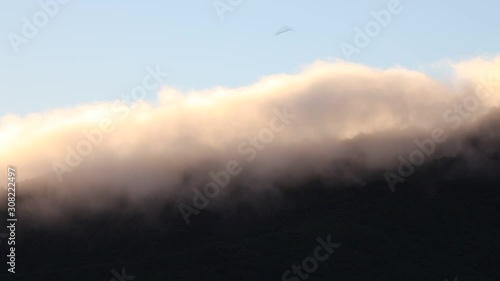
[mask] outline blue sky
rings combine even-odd
[[[31,20],[34,14],[42,10],[38,1],[0,1],[0,33],[3,37],[0,44],[0,116],[10,113],[22,115],[85,103],[118,99],[141,81],[147,66],[159,65],[162,70],[171,73],[164,83],[183,90],[210,88],[214,86],[236,87],[250,84],[266,75],[278,73],[293,73],[316,60],[345,59],[339,47],[343,42],[352,43],[356,26],[362,28],[372,19],[370,12],[387,8],[388,0],[366,0],[344,1],[322,0],[309,1],[299,0],[245,0],[224,15],[224,21],[220,20],[211,0],[157,1],[90,1],[72,0],[61,6],[59,12],[26,43],[19,46],[19,53],[15,52],[8,37],[11,32],[21,35],[23,16]],[[361,53],[353,56],[352,61],[376,67],[387,67],[398,65],[431,73],[430,64],[447,59],[461,60],[477,56],[497,54],[500,43],[500,4],[495,1],[460,1],[400,0],[404,11],[393,16],[390,24],[382,30]],[[283,26],[291,26],[295,31],[277,36],[273,35]]]

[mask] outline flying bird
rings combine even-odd
[[[274,35],[277,36],[287,32],[294,31],[293,28],[286,26],[284,26],[278,30]]]

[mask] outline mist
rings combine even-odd
[[[219,208],[228,204],[235,192],[247,200],[257,200],[259,192],[275,194],[279,199],[279,186],[292,188],[312,178],[320,178],[331,188],[365,184],[373,180],[387,180],[387,192],[397,191],[397,184],[411,177],[407,168],[401,168],[401,158],[408,162],[419,162],[415,169],[440,159],[460,157],[461,165],[445,171],[449,177],[499,173],[498,165],[493,161],[498,155],[500,110],[500,57],[492,58],[477,58],[447,65],[455,74],[442,81],[421,72],[397,67],[378,69],[342,61],[312,63],[297,74],[280,74],[264,77],[254,84],[238,88],[217,87],[201,91],[181,91],[165,85],[157,95],[157,103],[153,104],[137,99],[129,103],[120,100],[93,103],[23,116],[10,115],[0,118],[0,167],[14,166],[18,172],[19,186],[25,196],[19,199],[19,204],[31,218],[62,219],[71,209],[97,212],[119,208],[115,200],[122,200],[137,210],[152,208],[159,202],[178,202],[194,205],[193,196],[214,187],[206,187],[210,182],[218,184],[220,189],[210,200],[209,208]]]

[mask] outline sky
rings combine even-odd
[[[445,256],[456,257],[446,262],[471,275],[484,268],[484,274],[499,273],[491,267],[468,267],[463,264],[485,264],[499,248],[483,246],[497,236],[488,232],[496,195],[489,189],[500,182],[500,1],[427,0],[145,0],[86,0],[0,0],[0,171],[0,201],[9,203],[7,210],[12,219],[12,199],[25,221],[19,225],[30,255],[27,274],[68,276],[72,267],[89,275],[119,261],[136,268],[150,260],[163,266],[173,259],[193,268],[184,269],[174,263],[172,272],[197,274],[191,261],[205,262],[204,253],[244,251],[237,257],[210,259],[201,270],[224,273],[229,266],[218,261],[235,261],[230,273],[241,274],[241,267],[266,253],[271,262],[259,261],[260,269],[245,277],[260,276],[276,265],[281,273],[281,261],[295,260],[309,242],[299,237],[312,237],[317,230],[339,231],[345,251],[355,266],[345,266],[346,256],[339,256],[341,266],[355,270],[381,257],[393,274],[377,270],[373,276],[407,276],[408,269],[420,271],[421,280],[442,280],[445,268],[429,259],[424,264],[417,260],[435,248],[435,261]],[[384,252],[367,245],[365,229],[372,234],[400,238]],[[68,232],[58,259],[33,264]],[[265,237],[287,237],[300,243],[288,249]],[[131,247],[137,233],[150,234]],[[16,201],[11,190],[18,183],[20,200]],[[465,242],[447,238],[461,232]],[[84,239],[83,257],[73,245],[80,245]],[[220,232],[232,240],[227,245],[222,242]],[[140,95],[146,103],[130,97],[131,93]],[[395,255],[394,244],[406,246]],[[243,245],[233,243],[241,232]],[[473,260],[462,258],[474,250]],[[194,225],[179,228],[178,221]],[[388,220],[371,220],[380,214]],[[440,234],[421,238],[425,232]],[[426,240],[426,245],[407,243]],[[433,273],[439,273],[439,278],[427,278]],[[325,192],[339,187],[340,193]],[[485,277],[472,280],[498,280]],[[452,249],[451,244],[466,246]],[[119,239],[115,233],[127,233]]]
[[[74,0],[42,0],[38,2],[12,3],[2,9],[0,31],[4,36],[0,57],[0,166],[11,166],[23,172],[18,175],[28,192],[37,192],[42,185],[54,188],[60,195],[25,203],[36,217],[39,212],[50,217],[60,213],[58,200],[71,196],[75,198],[74,206],[84,208],[91,198],[104,197],[95,207],[104,206],[109,195],[119,191],[135,202],[145,203],[153,196],[170,200],[196,205],[197,188],[219,190],[229,184],[247,193],[243,197],[251,198],[254,191],[271,190],[280,186],[299,185],[317,177],[329,183],[362,185],[384,179],[392,193],[410,176],[401,166],[411,162],[416,167],[446,158],[462,160],[456,170],[461,175],[489,178],[500,173],[495,161],[500,135],[494,129],[500,118],[500,54],[495,52],[500,31],[495,7],[474,3],[398,0],[342,2],[328,1],[249,1],[233,0],[162,2],[109,1],[97,4]],[[179,205],[180,215],[189,223],[183,210]],[[221,185],[221,176],[229,180]]]
[[[389,23],[381,29],[361,51],[347,59],[341,48],[342,43],[353,44],[356,27],[363,29],[373,18],[372,11],[388,10],[388,0],[369,1],[365,0],[347,1],[320,0],[310,1],[297,0],[269,1],[260,0],[228,1],[197,0],[177,1],[91,1],[71,0],[59,6],[44,26],[38,28],[33,37],[15,46],[12,42],[12,33],[22,37],[23,17],[33,23],[33,17],[43,11],[42,5],[51,1],[14,1],[0,0],[0,77],[0,116],[11,114],[25,116],[31,113],[71,107],[75,105],[119,99],[142,81],[149,67],[157,67],[170,75],[161,84],[183,90],[202,90],[220,86],[233,88],[249,85],[268,75],[283,73],[297,73],[317,60],[332,61],[340,59],[375,67],[386,67],[400,66],[433,74],[435,66],[446,60],[457,61],[497,52],[500,41],[499,3],[495,1],[420,1],[400,0],[401,12],[392,15]],[[221,14],[217,12],[214,3],[218,6],[235,4],[231,9]],[[157,90],[153,89],[146,99],[155,102]],[[275,35],[284,26],[292,27],[293,31]]]

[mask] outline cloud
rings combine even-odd
[[[499,104],[500,56],[492,59],[479,58],[450,65],[457,75],[449,81],[439,81],[421,72],[400,68],[378,69],[341,61],[333,62],[316,62],[297,74],[282,74],[265,77],[253,85],[237,88],[217,87],[209,90],[184,92],[165,86],[159,93],[157,106],[141,101],[130,104],[117,101],[90,104],[23,116],[5,116],[0,119],[0,166],[15,165],[25,194],[24,205],[34,213],[55,217],[61,207],[107,209],[109,201],[117,197],[140,204],[152,198],[175,201],[191,197],[193,187],[201,187],[210,180],[209,172],[223,170],[229,160],[238,160],[243,172],[232,181],[231,188],[250,190],[272,189],[276,182],[297,183],[313,175],[329,180],[350,183],[363,183],[381,175],[379,171],[397,169],[398,155],[408,153],[415,149],[414,139],[427,137],[433,129],[441,128],[449,134],[450,141],[425,161],[463,154],[472,147],[464,145],[472,134],[478,138],[477,145],[495,150],[497,134],[486,130],[487,126],[492,126],[499,115],[495,109]],[[262,128],[269,127],[276,110],[293,112],[296,118],[261,150],[254,148],[256,158],[249,161],[251,146],[248,138],[257,135]],[[457,127],[455,105],[463,105],[466,99],[485,92],[489,93]],[[67,164],[68,157],[84,140],[91,144],[89,153],[74,167]],[[54,162],[70,168],[70,172],[62,173],[62,182],[58,181]],[[244,142],[247,153],[240,153]],[[448,119],[443,116],[450,111]]]

